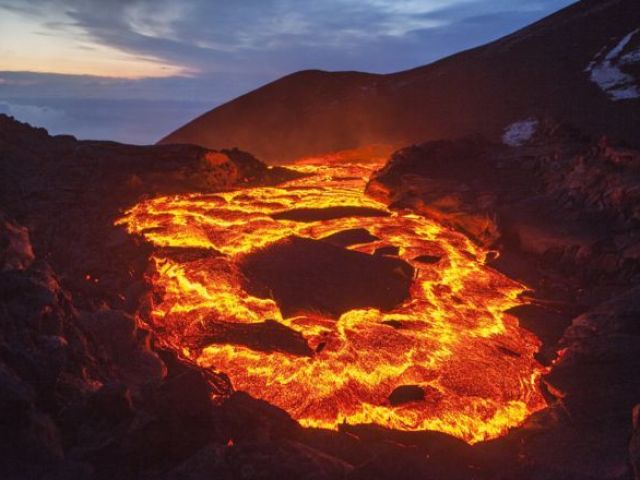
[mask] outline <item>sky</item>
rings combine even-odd
[[[143,144],[153,143],[182,124],[210,109],[291,72],[305,69],[352,70],[387,73],[415,67],[503,36],[568,5],[572,0],[0,0],[0,112],[48,129],[52,134],[67,133],[81,138],[104,139]]]

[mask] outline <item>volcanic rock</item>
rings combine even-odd
[[[301,334],[273,320],[268,320],[264,322],[248,324],[214,321],[208,323],[206,334],[197,339],[197,346],[201,348],[213,343],[218,343],[244,345],[255,350],[268,352],[277,351],[304,356],[313,356],[313,351]]]
[[[385,246],[377,248],[374,252],[374,255],[383,256],[389,255],[390,256],[397,256],[399,253],[399,247],[393,246]]]
[[[424,389],[417,385],[402,385],[394,389],[389,396],[389,401],[391,405],[396,406],[405,403],[424,400],[425,396],[425,392]]]
[[[50,137],[44,129],[36,129],[0,114],[0,200],[4,210],[0,215],[0,406],[4,414],[0,423],[0,469],[4,479],[43,478],[138,478],[147,470],[164,469],[178,464],[212,441],[220,441],[212,424],[212,393],[230,395],[230,385],[223,375],[186,368],[176,357],[164,354],[161,362],[148,331],[141,329],[133,315],[143,315],[151,309],[150,287],[144,276],[149,264],[150,248],[112,226],[116,216],[145,195],[177,193],[194,190],[213,191],[233,185],[276,182],[292,175],[281,169],[269,169],[250,155],[236,150],[213,152],[191,146],[162,148],[126,146],[108,142],[80,142],[70,137]]]
[[[637,319],[639,314],[637,285],[640,280],[640,258],[636,254],[640,238],[637,209],[640,178],[637,163],[638,151],[605,138],[594,138],[549,119],[539,119],[530,138],[508,146],[476,137],[457,140],[433,141],[400,150],[370,180],[367,192],[397,208],[409,208],[466,233],[479,244],[501,250],[490,264],[535,289],[533,304],[519,306],[510,312],[519,318],[521,325],[537,334],[543,343],[537,358],[551,367],[543,382],[553,409],[541,422],[543,430],[529,437],[525,426],[516,437],[499,441],[515,443],[523,461],[510,467],[501,463],[515,477],[529,474],[532,464],[542,478],[618,478],[628,473],[627,453],[619,447],[627,442],[629,414],[640,397],[640,383],[635,380],[640,350]],[[583,458],[594,456],[599,459],[586,463]]]
[[[550,364],[556,357],[557,344],[562,337],[566,329],[570,326],[575,314],[573,311],[563,311],[561,308],[550,306],[531,304],[527,304],[517,306],[507,311],[516,317],[522,327],[534,333],[541,341],[542,345],[536,357],[542,364]]]
[[[271,217],[277,220],[290,220],[300,222],[311,222],[335,219],[349,217],[385,217],[390,215],[385,211],[367,207],[347,206],[334,206],[336,207],[318,208],[304,208],[288,210],[271,215]]]
[[[125,420],[133,416],[134,414],[131,392],[125,384],[117,382],[104,385],[87,399],[87,409],[90,415],[97,420],[101,421],[105,421],[116,424]]]
[[[456,141],[435,141],[397,151],[385,166],[374,175],[367,186],[367,193],[397,208],[412,208],[418,212],[448,224],[485,244],[490,244],[496,240],[499,234],[495,218],[496,197],[495,192],[498,179],[489,153],[502,148],[479,138],[473,138]]]
[[[214,421],[222,427],[221,436],[235,443],[246,441],[263,441],[267,442],[279,438],[294,438],[298,436],[301,430],[301,426],[284,411],[262,400],[256,399],[243,392],[233,392],[220,406],[213,411]]]
[[[422,255],[415,258],[414,257],[414,261],[425,264],[434,264],[438,263],[441,259],[442,257],[434,255]]]
[[[378,240],[378,238],[374,236],[367,230],[363,228],[358,228],[356,229],[344,230],[320,239],[338,247],[346,247],[357,244],[369,243]]]
[[[229,446],[222,444],[211,443],[206,445],[186,460],[169,471],[155,478],[162,480],[205,480],[213,477],[225,480],[229,480],[233,478],[230,469],[225,463],[225,455]]]
[[[563,275],[570,273],[592,281],[599,276],[629,278],[638,272],[639,262],[633,255],[633,246],[640,241],[635,230],[639,190],[640,172],[629,159],[636,151],[611,144],[607,139],[586,137],[570,127],[548,120],[539,123],[539,130],[526,146],[508,147],[478,138],[429,142],[400,150],[393,155],[385,167],[374,174],[367,187],[368,192],[398,208],[408,208],[437,219],[465,233],[478,242],[487,246],[499,245],[536,256]]]
[[[229,449],[226,459],[233,473],[233,478],[265,478],[269,479],[290,478],[305,480],[332,480],[338,478],[345,478],[346,474],[352,470],[353,466],[295,441],[284,440],[278,442],[262,443],[252,442],[235,445]]]
[[[627,443],[629,436],[629,419],[640,395],[640,382],[634,373],[640,366],[640,337],[637,330],[638,305],[636,289],[631,289],[576,317],[559,342],[560,356],[543,380],[555,396],[563,414],[556,419],[554,427],[520,443],[523,454],[529,461],[549,470],[548,475],[572,475],[578,478],[618,478],[628,473],[628,454],[619,447]],[[585,462],[588,457],[596,460]]]
[[[0,423],[0,469],[8,479],[42,474],[45,465],[54,465],[62,461],[64,455],[63,438],[66,432],[56,420],[61,410],[76,401],[80,401],[90,387],[90,378],[97,373],[95,360],[92,356],[85,336],[76,323],[77,319],[67,293],[63,291],[51,269],[43,262],[33,260],[26,230],[2,215],[4,221],[0,223],[0,238],[9,238],[0,267],[0,359],[0,407],[3,413]],[[20,242],[10,240],[17,233]]]
[[[605,421],[612,424],[616,422],[627,425],[629,414],[640,395],[640,380],[630,373],[640,368],[640,336],[615,334],[614,335],[594,336],[569,340],[567,349],[553,369],[545,378],[545,382],[549,383],[555,391],[561,392],[563,404],[570,414],[574,422],[582,422],[587,423]]]
[[[541,338],[550,369],[543,379],[550,406],[501,439],[474,446],[438,432],[395,432],[373,426],[341,426],[339,433],[302,428],[284,411],[232,389],[227,376],[185,364],[176,353],[160,349],[136,318],[147,316],[158,299],[148,291],[149,246],[112,226],[123,211],[144,197],[272,184],[297,174],[267,166],[240,150],[209,150],[191,145],[139,147],[56,136],[0,115],[0,201],[6,214],[0,213],[0,410],[0,470],[5,478],[321,478],[581,478],[621,480],[639,472],[638,421],[640,334],[638,329],[640,266],[640,154],[633,147],[638,141],[637,67],[624,62],[638,54],[640,13],[635,0],[585,0],[502,40],[420,69],[384,76],[353,73],[300,72],[218,108],[166,140],[248,148],[268,158],[281,160],[380,141],[399,145],[480,133],[485,136],[427,142],[397,151],[369,183],[367,192],[398,209],[408,208],[466,233],[473,241],[502,251],[492,264],[535,287],[537,305],[514,313]],[[413,269],[402,260],[345,250],[357,240],[374,241],[369,232],[339,233],[320,241],[291,237],[246,257],[242,266],[249,293],[275,299],[284,314],[322,310],[336,317],[353,308],[391,308],[408,298]],[[217,338],[258,349],[313,355],[300,335],[268,320],[250,327],[222,324],[200,346]],[[351,208],[296,209],[278,214],[279,218],[302,222],[353,216],[388,215],[384,210]],[[404,384],[390,394],[390,403],[431,399],[431,390]],[[602,84],[602,71],[623,72],[625,85]],[[170,255],[193,260],[216,252],[175,249]],[[496,356],[514,353],[496,344]],[[629,419],[633,411],[633,434],[629,445]],[[387,326],[400,329],[403,322],[390,320]],[[436,256],[415,259],[435,264]],[[588,134],[566,126],[565,119]]]
[[[389,326],[395,329],[400,329],[404,328],[404,325],[402,321],[396,320],[384,320],[383,319],[382,324]]]
[[[336,317],[352,309],[369,307],[386,310],[391,309],[409,297],[409,289],[413,275],[412,267],[398,259],[369,255],[336,247],[325,242],[295,237],[289,237],[250,255],[241,262],[241,269],[248,279],[247,289],[251,294],[264,298],[272,296],[286,317],[301,311],[321,311]]]
[[[213,151],[191,145],[169,146],[131,146],[112,142],[78,141],[72,138],[49,136],[45,129],[37,129],[0,114],[0,199],[4,212],[28,226],[35,256],[45,257],[73,294],[76,305],[89,310],[98,309],[103,303],[120,310],[135,301],[122,295],[133,282],[143,279],[148,263],[149,247],[114,227],[113,223],[125,210],[146,196],[194,192],[214,192],[237,185],[269,184],[299,175],[281,168],[269,168],[250,154],[237,150]]]
[[[85,314],[79,319],[79,323],[85,327],[85,331],[91,333],[93,337],[106,352],[113,362],[113,366],[118,368],[122,379],[131,384],[143,384],[162,381],[166,374],[166,368],[156,353],[151,350],[145,341],[146,332],[137,328],[135,319],[123,311],[107,309],[103,309],[89,315]]]
[[[350,433],[373,447],[376,453],[367,460],[360,463],[348,478],[363,479],[412,478],[417,474],[419,478],[457,478],[461,479],[476,478],[483,478],[487,476],[486,467],[471,446],[460,440],[440,432],[427,431],[415,432],[394,431],[371,425],[345,426],[344,431]],[[393,448],[400,445],[412,447],[410,448]]]
[[[0,212],[0,223],[3,225],[0,229],[0,271],[19,270],[24,270],[32,264],[34,257],[27,229],[19,226],[8,219],[4,213]]]

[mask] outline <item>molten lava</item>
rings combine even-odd
[[[150,320],[158,338],[198,365],[228,374],[235,388],[279,406],[305,426],[335,429],[344,422],[351,424],[373,423],[399,430],[437,430],[474,442],[499,436],[545,405],[536,385],[543,368],[533,359],[540,342],[504,311],[519,304],[523,286],[484,265],[485,253],[462,235],[425,218],[406,212],[389,212],[384,204],[363,195],[365,182],[375,167],[369,164],[327,165],[308,163],[292,167],[308,175],[276,187],[254,188],[215,194],[195,194],[156,198],[136,204],[120,221],[131,233],[140,234],[155,246],[153,285],[161,300],[154,308]],[[335,319],[322,311],[301,311],[284,318],[275,300],[249,295],[239,264],[253,253],[290,236],[319,239],[352,229],[366,229],[371,237],[347,248],[369,254],[382,247],[399,247],[398,257],[415,269],[408,300],[390,311],[366,308],[347,311]],[[235,343],[201,343],[216,324],[259,324],[271,319],[307,342],[312,355],[301,355],[284,351],[266,351]],[[300,221],[285,212],[338,207],[355,207],[388,212],[387,216],[348,216]]]

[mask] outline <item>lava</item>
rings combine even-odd
[[[426,218],[407,212],[390,212],[385,205],[364,195],[365,182],[377,165],[362,163],[323,165],[321,160],[291,167],[307,175],[276,187],[253,188],[213,194],[193,194],[155,198],[135,204],[119,221],[133,234],[140,234],[155,246],[153,284],[161,301],[154,306],[149,322],[159,339],[199,366],[226,373],[236,388],[283,408],[303,426],[336,429],[343,423],[354,424],[373,423],[399,430],[438,430],[472,442],[498,437],[546,405],[536,385],[543,370],[533,357],[539,346],[538,338],[520,327],[507,310],[522,303],[523,286],[483,264],[487,254],[464,236]],[[274,300],[249,295],[238,264],[253,252],[293,235],[316,240],[351,229],[366,229],[373,240],[347,247],[371,255],[380,247],[399,247],[398,257],[415,269],[409,300],[389,311],[367,308],[348,311],[335,319],[323,312],[302,311],[285,318]],[[305,340],[314,354],[300,355],[283,351],[262,351],[240,344],[204,342],[208,331],[218,323],[260,324],[267,320],[277,322]],[[353,216],[296,221],[282,214],[291,210],[336,208],[355,207],[387,212],[386,216]],[[404,402],[390,401],[390,395],[401,387],[425,392]],[[192,252],[188,255],[175,255],[176,251]]]

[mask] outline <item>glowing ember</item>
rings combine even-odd
[[[387,211],[386,206],[363,195],[364,185],[374,166],[356,164],[327,166],[307,164],[293,167],[311,176],[289,182],[277,188],[256,188],[216,194],[199,194],[157,198],[136,204],[120,222],[158,247],[154,257],[156,268],[152,283],[163,299],[152,312],[152,326],[162,340],[199,365],[228,374],[236,388],[285,409],[305,427],[337,428],[341,423],[373,423],[400,430],[439,430],[472,442],[499,436],[545,405],[536,385],[543,368],[532,358],[539,345],[537,338],[518,326],[517,320],[502,312],[518,304],[523,287],[482,264],[486,255],[463,236],[426,219],[409,213],[304,221],[294,221],[277,214],[294,209],[320,209],[332,207],[357,207]],[[399,257],[415,269],[410,300],[390,312],[373,309],[350,310],[336,319],[320,312],[303,312],[284,319],[274,299],[259,299],[246,293],[238,263],[256,250],[293,235],[317,240],[349,229],[366,229],[376,240],[347,247],[368,254],[381,247],[399,246]],[[220,324],[258,324],[272,319],[306,341],[312,354],[304,356],[280,351],[264,352],[235,344],[206,342],[200,349],[194,339],[207,339],[207,332]],[[160,246],[209,250],[209,255],[172,255]]]

